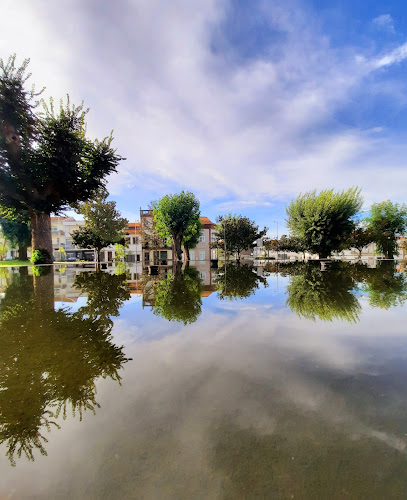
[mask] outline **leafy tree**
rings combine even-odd
[[[35,111],[38,104],[35,99],[41,94],[26,89],[26,82],[30,75],[25,73],[29,61],[25,60],[22,66],[17,68],[15,62],[15,56],[11,56],[6,63],[0,59],[0,206],[28,214],[31,222],[32,239],[31,244],[33,250],[42,250],[47,252],[51,261],[52,246],[50,212],[57,213],[66,207],[80,201],[88,200],[103,183],[106,176],[115,170],[122,157],[118,156],[112,146],[112,135],[100,141],[87,139],[85,118],[87,111],[81,106],[72,106],[69,100],[56,111],[52,102],[40,113]]]
[[[270,251],[278,252],[281,248],[280,245],[280,241],[276,239],[266,239],[263,244],[266,249],[268,253],[268,258],[270,255]]]
[[[362,201],[359,188],[352,188],[335,194],[334,190],[324,190],[317,195],[315,190],[298,196],[287,208],[287,225],[291,231],[292,235],[300,240],[303,248],[313,253],[318,253],[321,258],[329,257],[332,251],[342,249],[346,241],[354,228],[353,216],[361,209]]]
[[[268,285],[266,278],[257,275],[255,271],[249,266],[246,265],[226,264],[224,266],[216,270],[215,269],[216,275],[214,281],[218,294],[218,296],[221,300],[226,299],[230,300],[246,298],[254,294],[261,284],[267,289]]]
[[[367,226],[371,233],[379,251],[385,255],[385,257],[391,259],[397,252],[397,235],[403,234],[407,229],[407,207],[405,204],[399,205],[388,200],[378,203],[374,203],[371,208],[371,213],[370,217],[366,218]]]
[[[5,258],[9,249],[9,248],[5,239],[1,239],[0,237],[0,261],[3,261]]]
[[[250,219],[241,215],[235,215],[229,214],[225,216],[218,216],[217,221],[214,246],[224,246],[226,240],[226,252],[236,252],[239,260],[242,251],[254,247],[255,241],[265,235],[268,229],[266,228],[259,232],[259,227]]]
[[[36,448],[41,454],[46,455],[45,446],[47,442],[44,430],[50,431],[52,426],[59,428],[58,416],[65,418],[69,409],[81,419],[86,410],[94,413],[99,406],[96,400],[96,381],[99,377],[110,378],[120,382],[119,370],[128,359],[124,356],[123,349],[112,342],[111,324],[106,317],[107,313],[117,314],[117,309],[126,298],[122,284],[117,282],[117,276],[111,276],[101,283],[102,289],[97,293],[97,279],[88,278],[93,285],[83,285],[90,292],[89,307],[74,313],[64,308],[54,309],[53,271],[47,266],[48,273],[42,276],[29,276],[26,269],[22,268],[13,278],[0,305],[0,335],[3,343],[0,352],[0,443],[6,443],[8,460],[14,465],[17,457],[24,456],[33,461]],[[108,313],[92,304],[93,296],[105,296],[107,288],[110,299],[104,299],[103,307],[107,306]],[[115,303],[111,281],[119,288],[119,298]]]
[[[82,248],[91,248],[95,250],[97,262],[100,262],[100,251],[104,248],[112,244],[119,243],[123,245],[125,242],[124,228],[128,225],[128,221],[121,217],[120,213],[116,208],[116,203],[112,201],[107,201],[108,193],[104,188],[99,190],[94,198],[87,202],[82,203],[77,206],[78,210],[84,217],[85,227],[72,233],[72,240],[74,244]]]
[[[357,285],[348,269],[339,263],[329,271],[323,271],[312,263],[307,263],[301,265],[292,267],[293,273],[286,288],[287,298],[286,304],[301,317],[315,321],[317,318],[326,321],[333,321],[333,319],[340,319],[355,323],[359,320],[359,316],[361,309],[358,299],[353,292]]]
[[[346,245],[349,250],[354,249],[358,250],[360,259],[363,249],[373,241],[373,235],[371,231],[364,225],[358,224],[354,229],[349,236],[347,240]]]
[[[187,227],[182,242],[183,248],[184,246],[186,260],[190,260],[189,250],[195,248],[199,241],[203,226],[199,218],[194,218]]]
[[[18,247],[19,257],[22,260],[27,260],[27,248],[30,244],[31,236],[30,226],[25,223],[12,220],[5,218],[0,218],[0,223],[2,231],[5,237],[10,244],[12,248]]]
[[[201,313],[202,297],[201,299],[202,287],[202,282],[196,269],[189,266],[181,272],[168,274],[166,278],[159,283],[155,291],[155,297],[154,314],[163,317],[167,320],[181,322],[185,325],[195,322]]]
[[[192,192],[184,192],[182,189],[181,193],[172,195],[166,195],[158,201],[153,203],[153,211],[154,221],[158,234],[163,238],[171,238],[174,246],[177,259],[181,261],[182,251],[181,246],[184,241],[189,249],[188,240],[183,240],[190,234],[197,234],[193,231],[194,226],[198,227],[200,223],[200,207],[199,202]]]

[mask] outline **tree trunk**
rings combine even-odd
[[[182,258],[182,254],[181,241],[181,237],[182,236],[178,235],[173,238],[174,242],[174,246],[177,260],[181,260]]]
[[[22,260],[28,260],[27,253],[27,247],[25,246],[19,246],[18,251],[19,255],[19,259]]]
[[[188,248],[184,246],[185,261],[189,261],[190,259],[190,257],[189,248]]]
[[[32,251],[39,250],[46,250],[49,254],[50,258],[50,262],[52,262],[53,251],[52,246],[51,225],[51,221],[50,214],[48,213],[33,212],[31,215],[31,243]]]

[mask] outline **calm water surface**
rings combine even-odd
[[[103,273],[76,266],[0,269],[0,498],[135,499],[343,499],[407,499],[407,276],[389,262],[376,268],[339,263],[323,273],[317,264],[270,265],[265,267],[231,266],[214,270],[205,262],[178,273],[148,277],[139,268],[109,268]]]

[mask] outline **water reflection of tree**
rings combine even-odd
[[[46,456],[44,429],[50,430],[52,426],[60,427],[56,421],[60,413],[65,419],[69,408],[81,418],[86,409],[94,412],[97,406],[95,382],[98,377],[109,377],[120,382],[119,370],[126,361],[122,348],[113,344],[111,336],[111,323],[101,314],[92,314],[92,297],[90,310],[72,313],[65,309],[53,310],[53,272],[45,276],[30,277],[22,269],[9,286],[0,305],[0,336],[2,343],[0,354],[0,443],[6,443],[8,457],[14,466],[16,458],[24,455],[33,461],[35,449]],[[117,308],[124,299],[120,290]],[[97,295],[95,282],[91,288]],[[111,294],[110,301],[115,302]]]
[[[86,305],[80,308],[78,312],[83,316],[87,316],[93,320],[100,320],[108,327],[112,327],[113,323],[110,317],[119,315],[119,310],[122,306],[124,302],[130,298],[130,293],[126,284],[126,276],[123,274],[118,274],[112,275],[102,271],[84,272],[76,275],[73,286],[87,295],[87,301]]]
[[[379,263],[376,268],[368,268],[364,265],[353,266],[352,272],[355,279],[361,284],[360,289],[364,292],[368,294],[370,306],[386,309],[402,305],[407,299],[407,279],[405,273],[397,273],[394,262],[384,261]]]
[[[352,291],[355,289],[355,281],[346,266],[342,266],[339,263],[330,270],[322,272],[319,266],[311,264],[304,264],[291,269],[292,273],[290,281],[286,288],[286,292],[288,296],[286,303],[299,316],[315,321],[317,318],[326,321],[331,321],[334,319],[340,319],[352,322],[358,322],[361,309],[358,299]],[[289,273],[289,267],[285,271]]]
[[[188,266],[184,270],[167,275],[166,278],[159,282],[155,290],[155,295],[154,314],[163,317],[167,320],[181,322],[185,325],[195,322],[201,313],[202,297],[201,299],[202,287],[202,281],[196,269]]]
[[[258,276],[252,267],[245,265],[227,264],[217,270],[214,282],[220,299],[229,299],[229,300],[246,298],[254,294],[261,284],[266,288],[268,285],[266,278],[262,276]]]

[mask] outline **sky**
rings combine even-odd
[[[0,4],[0,57],[4,59],[16,52],[19,63],[30,57],[31,82],[38,88],[46,87],[43,97],[58,100],[69,94],[74,103],[84,102],[88,108],[88,137],[101,139],[113,132],[117,153],[126,158],[108,181],[108,189],[119,210],[131,221],[139,220],[139,209],[167,194],[191,190],[201,202],[201,214],[215,221],[217,216],[231,212],[249,217],[262,227],[267,226],[272,237],[285,232],[285,208],[299,193],[330,188],[341,190],[355,185],[361,189],[366,210],[372,203],[390,199],[396,202],[406,202],[407,114],[407,3],[402,0],[379,1],[375,0],[198,0],[119,0],[112,2],[101,0],[3,0]]]

